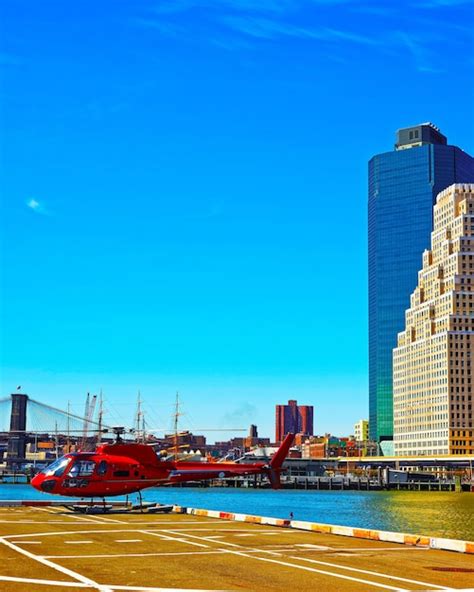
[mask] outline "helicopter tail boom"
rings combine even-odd
[[[288,454],[289,450],[293,443],[295,434],[289,432],[271,460],[269,465],[267,474],[273,489],[279,489],[281,485],[281,481],[280,478],[282,470],[282,465]]]

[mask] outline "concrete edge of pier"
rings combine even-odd
[[[453,539],[378,530],[351,527],[304,521],[284,519],[202,509],[174,506],[173,511],[177,513],[185,513],[193,515],[255,524],[266,525],[310,531],[325,534],[329,534],[408,545],[426,547],[434,549],[452,551],[470,554],[474,554],[474,542]]]

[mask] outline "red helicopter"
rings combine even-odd
[[[161,459],[149,445],[123,442],[120,436],[123,431],[116,430],[117,439],[114,443],[101,445],[93,452],[69,453],[54,462],[34,477],[31,481],[32,486],[44,493],[85,498],[102,498],[140,492],[145,488],[190,481],[198,481],[244,475],[264,474],[269,478],[272,488],[276,489],[280,488],[280,475],[283,463],[294,440],[294,434],[288,434],[268,464],[261,462],[246,464],[233,462],[213,463]]]

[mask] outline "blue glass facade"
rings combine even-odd
[[[397,334],[404,329],[405,310],[409,307],[410,295],[417,284],[417,275],[422,266],[422,253],[430,244],[433,206],[438,193],[453,183],[474,182],[474,159],[457,147],[440,144],[425,144],[374,156],[369,163],[368,231],[369,239],[369,426],[371,439],[380,441],[392,439],[393,433],[392,352],[397,342]]]

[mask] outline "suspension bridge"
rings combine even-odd
[[[84,451],[90,445],[95,445],[100,438],[103,430],[107,428],[102,421],[102,410],[101,399],[96,395],[87,395],[83,416],[38,401],[25,394],[19,392],[0,399],[0,456],[6,456],[7,466],[11,468],[25,462],[27,445],[34,443],[36,453],[38,446],[38,441],[48,442],[49,446],[53,443],[56,449],[61,445],[79,445]]]

